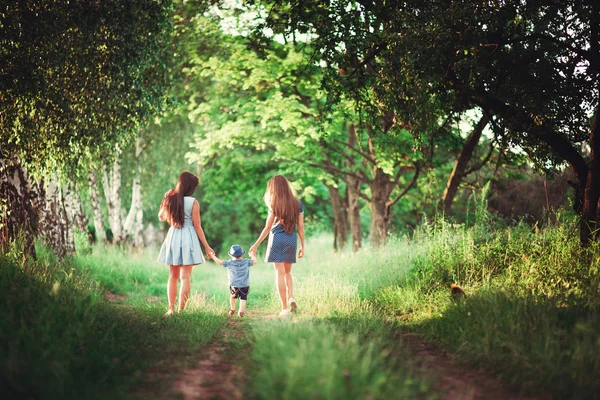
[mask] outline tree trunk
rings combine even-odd
[[[121,236],[118,242],[123,244],[133,238],[133,243],[139,243],[140,238],[135,237],[138,232],[142,229],[141,226],[143,215],[143,207],[141,189],[141,175],[142,169],[141,156],[143,148],[143,142],[139,137],[136,143],[136,159],[137,169],[133,179],[132,190],[132,197],[130,209],[123,225]]]
[[[390,179],[381,168],[375,168],[373,180],[370,186],[371,190],[370,215],[371,219],[370,224],[369,240],[371,248],[379,248],[384,246],[387,236],[388,226],[387,203],[391,191],[389,187]]]
[[[45,187],[45,202],[44,206],[40,208],[40,233],[43,237],[45,242],[53,251],[57,257],[62,258],[68,254],[73,254],[74,250],[74,243],[71,225],[69,224],[63,195],[60,187],[56,182],[50,181]]]
[[[103,243],[106,238],[105,230],[102,217],[99,195],[97,189],[97,178],[96,171],[92,168],[91,168],[88,175],[88,179],[93,216],[93,220],[95,232],[96,240],[99,243]]]
[[[347,242],[348,234],[348,223],[347,212],[345,207],[344,200],[340,194],[338,188],[331,185],[326,185],[328,188],[332,207],[334,215],[334,250],[338,251],[343,250]]]
[[[599,209],[600,191],[600,105],[598,105],[595,112],[593,125],[590,134],[590,161],[587,179],[584,193],[582,215],[580,227],[580,237],[582,245],[588,246],[592,240],[596,240],[600,235],[600,223]]]
[[[80,197],[77,183],[69,182],[67,187],[67,191],[65,191],[65,200],[68,206],[69,217],[74,227],[83,232],[87,232],[88,220],[83,210],[83,206]]]
[[[358,193],[360,189],[361,184],[360,180],[352,176],[347,176],[347,183],[348,188],[347,192],[348,204],[347,212],[352,238],[353,251],[358,251],[362,246],[362,231],[360,217],[360,206]],[[356,141],[356,128],[354,124],[350,124],[348,128],[348,146],[351,148],[355,147]],[[346,165],[350,170],[353,166],[354,162],[347,160]]]
[[[450,211],[454,199],[465,172],[467,166],[472,157],[473,153],[479,142],[482,135],[483,130],[489,121],[489,118],[485,113],[484,116],[480,119],[467,139],[458,157],[453,170],[449,178],[441,200],[438,205],[438,209],[447,213]]]
[[[62,226],[62,237],[65,254],[71,255],[75,253],[74,236],[74,224],[73,224],[75,212],[74,205],[70,200],[73,194],[68,186],[60,191],[61,195],[60,197],[59,210],[60,222]]]
[[[10,244],[16,240],[20,240],[23,246],[24,258],[36,258],[34,239],[38,230],[38,217],[36,207],[37,196],[36,189],[29,180],[26,172],[16,157],[5,157],[0,148],[0,250],[6,252]]]
[[[113,163],[112,170],[110,176],[104,169],[103,180],[104,190],[107,202],[107,206],[109,223],[112,234],[112,244],[119,244],[123,236],[122,221],[123,221],[122,214],[121,199],[120,195],[121,177],[120,170],[121,160],[117,157]]]
[[[75,206],[72,200],[73,194],[71,185],[68,185],[60,191],[61,195],[59,199],[59,215],[63,229],[62,235],[66,254],[72,254],[75,252],[74,241],[74,224],[73,222],[75,218]]]

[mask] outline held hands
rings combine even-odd
[[[302,258],[304,255],[304,246],[303,246],[299,249],[298,254],[298,258]]]
[[[256,250],[257,250],[255,246],[251,246],[253,247],[250,247],[249,252],[248,252],[251,257],[255,257],[256,255]]]
[[[206,247],[206,252],[208,257],[212,258],[215,257],[216,254],[214,250],[209,246],[210,247]]]

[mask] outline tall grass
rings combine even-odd
[[[491,218],[470,227],[438,221],[416,238],[427,250],[414,258],[414,267],[406,281],[401,280],[376,292],[369,300],[378,309],[393,315],[409,329],[421,332],[428,339],[456,352],[459,357],[497,372],[525,392],[548,391],[561,398],[597,398],[600,391],[600,249],[598,242],[588,249],[582,249],[576,236],[577,228],[575,222],[561,219],[559,214],[558,220],[542,228],[521,224],[511,227],[497,227]],[[451,283],[459,284],[467,293],[466,299],[451,301],[449,289]]]
[[[17,253],[0,256],[0,387],[4,398],[34,398],[45,399],[68,398],[93,398],[124,397],[139,378],[142,370],[171,358],[178,360],[172,365],[185,365],[191,361],[180,349],[185,346],[192,352],[208,342],[222,323],[224,317],[206,311],[168,319],[163,318],[164,309],[113,305],[104,300],[102,283],[90,279],[72,259],[61,263],[43,248],[38,248],[39,261],[22,264]]]
[[[254,325],[255,342],[254,340],[252,384],[253,390],[252,397],[260,399],[328,399],[403,398],[413,398],[426,391],[426,387],[403,362],[386,348],[386,341],[376,337],[366,340],[356,332],[344,332],[338,329],[333,324],[308,322],[298,323],[281,322],[276,320]]]
[[[398,332],[415,331],[464,360],[497,373],[525,392],[549,391],[559,398],[596,398],[600,392],[600,245],[583,250],[578,246],[575,223],[561,217],[542,228],[518,224],[509,228],[486,214],[484,206],[477,206],[470,225],[457,225],[441,219],[418,229],[413,238],[392,238],[385,249],[333,252],[331,238],[324,236],[308,239],[306,256],[293,267],[299,314],[290,319],[276,319],[279,308],[272,265],[260,261],[251,271],[251,289],[248,301],[249,319],[244,322],[245,340],[234,350],[251,352],[244,366],[249,375],[245,394],[251,398],[405,398],[429,396],[434,390],[425,377],[415,373],[409,354],[398,339]],[[160,365],[173,371],[191,365],[222,324],[229,309],[226,270],[211,262],[193,268],[192,291],[188,311],[169,320],[162,317],[167,306],[165,288],[169,269],[155,262],[156,248],[135,254],[115,248],[93,248],[62,264],[42,249],[39,262],[22,266],[18,257],[3,256],[0,261],[0,387],[13,397],[68,398],[89,392],[91,398],[126,396],[139,380],[141,370]],[[458,283],[468,294],[463,300],[451,300],[449,284]],[[124,296],[118,304],[111,304],[103,299],[108,292]],[[151,394],[165,391],[160,380],[152,386]]]
[[[431,389],[425,378],[416,374],[406,350],[393,334],[393,327],[388,323],[385,315],[378,314],[366,299],[366,295],[405,277],[410,268],[410,260],[416,250],[399,241],[384,251],[365,250],[355,253],[349,252],[333,253],[329,237],[312,238],[307,245],[307,256],[291,269],[295,277],[295,297],[300,309],[299,314],[290,319],[255,320],[250,323],[253,339],[252,365],[250,376],[250,397],[260,399],[317,399],[412,398],[424,396]],[[275,316],[278,311],[273,281],[269,290],[273,300],[266,306]],[[267,276],[252,274],[253,281]],[[270,265],[263,269],[273,269]]]

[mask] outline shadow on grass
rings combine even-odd
[[[549,392],[558,398],[600,398],[600,311],[583,306],[571,306],[541,297],[517,294],[504,290],[488,290],[473,294],[462,301],[454,302],[447,300],[438,306],[438,312],[426,312],[416,304],[411,309],[409,303],[402,304],[396,311],[409,330],[419,332],[424,338],[456,353],[460,358],[498,373],[525,393]],[[402,296],[401,288],[398,296]]]
[[[222,323],[223,318],[210,313],[196,313],[167,319],[163,317],[163,310],[154,308],[140,309],[109,304],[102,299],[99,287],[83,278],[51,264],[38,263],[23,267],[3,256],[0,260],[0,387],[5,398],[36,398],[40,399],[69,398],[122,398],[140,378],[141,371],[152,366],[159,366],[162,360],[181,365],[189,361],[189,354],[207,342]]]

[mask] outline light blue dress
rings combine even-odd
[[[192,265],[205,263],[198,236],[192,222],[192,209],[195,199],[189,195],[184,198],[184,213],[185,217],[183,226],[180,228],[170,227],[166,237],[162,245],[157,262],[168,265]]]

